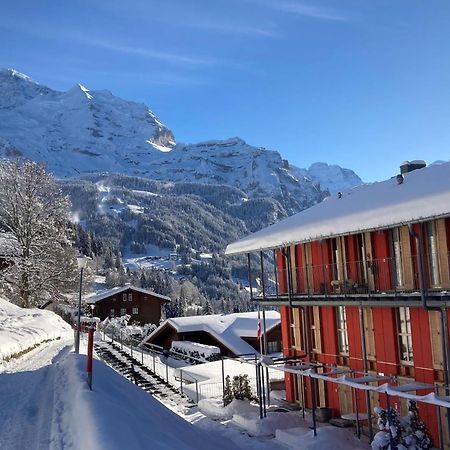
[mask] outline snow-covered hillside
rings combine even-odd
[[[320,163],[312,165],[310,169],[298,169],[282,158],[279,152],[249,145],[240,138],[186,145],[176,144],[172,132],[159,121],[146,105],[124,100],[105,90],[91,91],[80,84],[65,92],[59,92],[38,84],[25,75],[11,69],[2,69],[0,73],[0,157],[23,156],[46,164],[57,176],[64,177],[89,173],[108,172],[142,176],[156,180],[228,185],[244,190],[250,197],[267,196],[278,199],[288,211],[295,212],[321,201],[327,188],[332,192],[346,189],[361,181],[352,171]]]

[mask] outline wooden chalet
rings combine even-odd
[[[102,320],[115,317],[122,316],[127,314],[131,316],[130,322],[136,323],[140,325],[149,324],[159,325],[161,318],[161,308],[165,303],[170,302],[170,298],[151,291],[131,286],[127,286],[119,288],[115,288],[90,298],[86,302],[95,304],[94,315]]]

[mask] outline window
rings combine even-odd
[[[402,269],[402,259],[401,246],[400,233],[399,228],[393,228],[392,231],[392,242],[394,258],[395,274],[395,280],[396,286],[403,286],[404,283]]]
[[[115,309],[112,308],[110,311],[110,317],[114,317],[115,315]]]
[[[426,235],[428,256],[429,262],[430,282],[431,286],[438,286],[440,283],[439,265],[439,261],[437,239],[436,227],[434,222],[428,222],[426,225]]]
[[[343,355],[348,355],[349,351],[348,338],[347,323],[345,306],[337,306],[337,323],[338,341],[338,345],[339,353]]]
[[[413,364],[413,354],[412,337],[411,328],[410,311],[409,307],[401,307],[398,309],[397,320],[398,324],[399,352],[400,361],[405,364]]]
[[[279,352],[280,350],[279,342],[277,341],[268,341],[267,346],[267,353],[269,354]]]
[[[345,277],[344,271],[343,258],[344,258],[342,245],[342,241],[338,238],[333,238],[331,241],[332,248],[332,252],[334,267],[334,276],[335,280],[339,281],[343,281]]]
[[[139,308],[135,307],[133,307],[132,310],[132,314],[139,314]]]
[[[320,311],[318,306],[312,306],[310,315],[311,325],[311,338],[312,350],[317,353],[321,353],[321,347],[320,324]]]
[[[130,293],[132,292],[128,293],[128,301],[130,301],[131,303],[132,299],[132,293]]]
[[[121,308],[120,311],[120,315],[125,315],[127,311],[126,308]]]
[[[124,293],[122,295],[122,301],[127,301],[127,295],[128,294]]]
[[[292,345],[295,349],[299,350],[304,349],[303,345],[302,332],[301,319],[302,321],[302,314],[299,308],[291,308],[292,320],[291,326],[292,336]]]

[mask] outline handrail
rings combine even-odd
[[[421,286],[425,285],[427,290],[430,294],[450,290],[450,285],[447,280],[438,280],[437,285],[432,276],[433,270],[429,267],[422,272],[419,267],[430,259],[435,259],[442,263],[447,260],[450,264],[450,252],[445,252],[425,254],[424,262],[420,254],[402,254],[400,259],[393,256],[360,259],[352,261],[332,262],[321,264],[306,263],[292,268],[288,263],[286,268],[277,268],[277,277],[278,289],[273,293],[274,289],[266,289],[264,293],[260,292],[255,300],[260,301],[266,299],[285,299],[289,303],[297,296],[345,297],[366,296],[381,294],[397,295],[411,293],[421,294]],[[423,277],[420,284],[419,277]],[[440,278],[441,272],[436,277]]]

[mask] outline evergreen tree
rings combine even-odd
[[[209,299],[207,299],[203,307],[203,311],[202,311],[204,315],[210,315],[214,314],[214,312],[211,303]]]
[[[223,396],[224,406],[226,406],[231,403],[234,397],[231,382],[230,377],[228,374],[225,379],[225,383]]]
[[[432,448],[432,441],[427,428],[423,421],[420,420],[418,412],[417,403],[412,400],[408,400],[408,409],[409,425],[406,430],[405,444],[409,446],[414,444],[417,449],[428,449]]]
[[[249,380],[248,375],[239,375],[233,377],[232,388],[233,393],[233,397],[239,400],[245,400],[243,399],[253,400],[254,396],[251,389]]]

